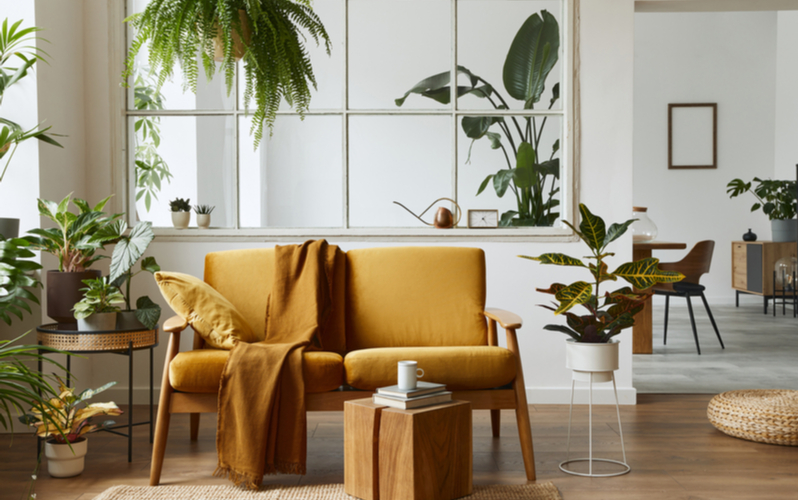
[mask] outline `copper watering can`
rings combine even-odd
[[[461,218],[462,212],[460,206],[453,200],[449,198],[439,198],[426,208],[423,212],[418,215],[413,212],[402,204],[396,201],[393,202],[406,210],[419,220],[425,224],[440,229],[445,229],[452,228],[457,225]],[[456,207],[457,219],[454,221],[453,213],[448,209],[444,207],[439,207],[435,216],[432,224],[427,222],[421,218],[427,211],[440,201],[450,201]]]

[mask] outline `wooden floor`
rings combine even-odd
[[[565,458],[568,407],[560,405],[531,405],[531,414],[538,478],[555,482],[565,500],[690,499],[798,499],[797,448],[760,444],[729,437],[717,431],[707,421],[706,408],[711,395],[675,395],[653,394],[640,396],[638,405],[622,407],[623,430],[631,474],[613,478],[587,478],[570,476],[558,471],[558,463]],[[147,485],[150,456],[147,428],[136,428],[132,463],[126,462],[126,439],[104,433],[93,435],[90,439],[86,470],[81,476],[69,479],[51,479],[43,467],[36,485],[37,500],[89,500],[112,484]],[[488,411],[473,412],[474,484],[525,483],[525,476],[513,412],[503,411],[502,438],[492,439]],[[200,441],[193,443],[189,441],[188,415],[174,417],[161,480],[163,484],[224,484],[223,480],[212,477],[216,462],[213,415],[203,415]],[[343,483],[343,413],[310,413],[308,423],[308,476],[267,476],[265,484]],[[0,499],[20,499],[35,463],[33,437],[17,434],[10,448],[11,436],[0,434]],[[594,456],[621,459],[614,406],[595,406]],[[587,406],[576,408],[573,436],[575,455],[586,456],[588,449]],[[146,417],[146,407],[136,406],[135,418]]]

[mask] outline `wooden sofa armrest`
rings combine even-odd
[[[502,328],[507,329],[517,329],[522,327],[522,321],[521,317],[511,312],[495,308],[488,308],[484,311],[484,315],[491,320],[499,323]]]
[[[171,333],[179,333],[186,329],[189,326],[187,321],[183,318],[176,315],[166,320],[163,324],[163,331]]]

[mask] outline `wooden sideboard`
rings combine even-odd
[[[769,241],[757,241],[753,242],[735,241],[732,244],[732,286],[736,292],[736,306],[739,307],[739,293],[745,293],[763,296],[764,300],[764,312],[767,314],[768,300],[773,297],[773,272],[776,261],[787,256],[797,257],[797,242],[785,242],[777,243]]]

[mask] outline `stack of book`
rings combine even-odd
[[[410,409],[428,406],[448,402],[452,400],[450,391],[445,391],[445,384],[434,383],[419,381],[415,389],[402,389],[395,385],[386,387],[378,388],[377,393],[373,395],[373,403],[401,409]]]

